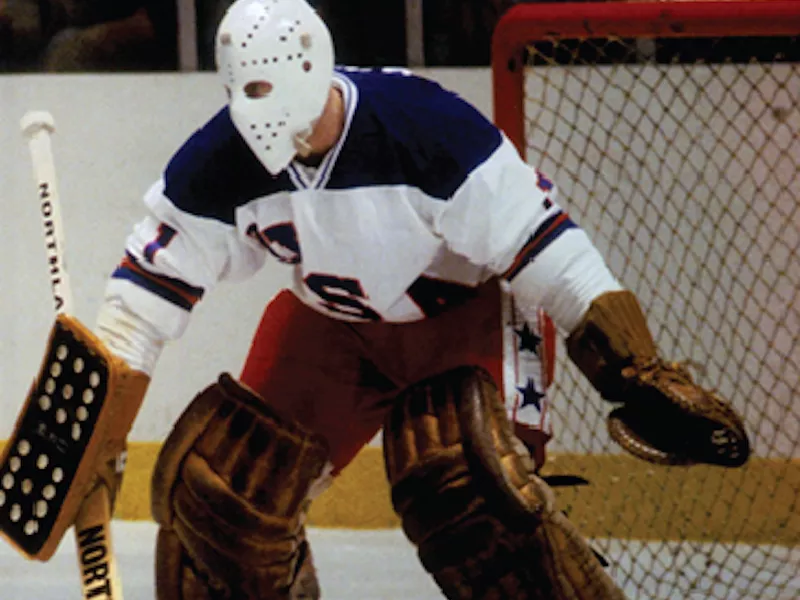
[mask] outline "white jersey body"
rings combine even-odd
[[[315,169],[295,162],[275,177],[262,166],[234,126],[226,107],[218,112],[177,151],[144,198],[149,212],[127,239],[126,256],[109,281],[106,297],[145,319],[161,339],[176,339],[185,330],[193,305],[219,282],[245,279],[271,260],[291,270],[292,290],[305,304],[332,318],[354,321],[410,322],[436,315],[470,297],[479,285],[496,276],[512,281],[526,266],[535,264],[545,248],[560,244],[562,256],[576,227],[555,202],[553,184],[523,161],[509,140],[473,107],[436,83],[397,70],[336,70],[334,83],[343,94],[346,116],[344,134]],[[504,387],[509,416],[538,430],[550,432],[546,393],[550,380],[548,362],[554,357],[554,337],[543,334],[544,313],[528,310],[524,318],[510,296],[501,317],[504,333]]]
[[[193,304],[220,281],[243,279],[255,273],[268,260],[276,260],[292,271],[293,291],[306,304],[334,318],[361,321],[409,322],[431,316],[468,297],[476,286],[500,274],[510,278],[573,225],[554,201],[552,184],[521,160],[512,144],[468,103],[432,82],[403,72],[336,70],[335,83],[343,93],[346,110],[345,133],[316,169],[295,162],[277,176],[270,175],[258,162],[233,125],[224,108],[182,146],[144,198],[151,213],[137,225],[127,242],[126,258],[113,275],[108,291],[151,322],[168,339],[181,335]]]

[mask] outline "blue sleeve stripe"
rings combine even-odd
[[[127,280],[157,295],[171,303],[189,312],[202,297],[204,292],[202,288],[193,287],[177,279],[161,276],[147,271],[140,266],[134,257],[128,254],[112,274],[112,278]]]
[[[503,275],[506,279],[510,281],[528,264],[532,261],[548,246],[564,232],[569,229],[578,227],[569,217],[566,213],[560,211],[540,225],[516,257],[512,264]]]
[[[147,244],[144,249],[143,255],[147,262],[153,263],[157,252],[167,246],[172,240],[177,233],[175,229],[161,222],[158,229],[158,236],[154,241]]]

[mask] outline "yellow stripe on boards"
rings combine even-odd
[[[752,544],[769,543],[793,546],[800,543],[800,460],[753,458],[742,468],[730,469],[701,465],[686,467],[667,467],[652,465],[627,455],[572,455],[551,456],[546,473],[579,475],[588,480],[590,485],[558,489],[558,504],[586,536],[652,540],[735,541]]]
[[[557,487],[558,504],[586,536],[650,540],[737,541],[750,544],[765,543],[793,546],[800,545],[800,460],[754,458],[742,469],[725,469],[705,466],[681,467],[654,466],[626,455],[570,455],[551,455],[544,475],[573,475],[589,480],[589,485]],[[396,528],[400,520],[392,510],[381,448],[368,446],[312,506],[308,520],[312,526],[365,529]],[[129,442],[128,465],[114,518],[129,520],[150,519],[150,477],[161,444],[155,442]]]

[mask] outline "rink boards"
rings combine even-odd
[[[792,546],[800,540],[800,517],[796,513],[796,490],[800,488],[800,461],[753,458],[744,468],[733,470],[699,466],[689,468],[657,467],[623,455],[562,455],[551,456],[543,474],[576,475],[588,481],[587,485],[556,488],[559,505],[587,536],[647,540],[735,541],[752,544],[769,543]],[[399,521],[392,508],[384,471],[381,447],[368,446],[312,506],[309,520],[313,526],[360,529],[399,528]],[[150,520],[150,477],[160,445],[154,442],[131,442],[126,473],[115,516],[123,520]]]

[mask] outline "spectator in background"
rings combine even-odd
[[[43,16],[43,29],[55,33],[43,54],[42,66],[45,71],[135,71],[172,70],[177,69],[177,21],[175,0],[51,0],[44,3],[48,8],[48,14]]]
[[[427,66],[484,66],[490,64],[491,50],[491,40],[495,25],[504,12],[518,1],[515,0],[437,0],[423,3],[425,57]]]
[[[13,23],[10,14],[8,14],[5,0],[0,0],[0,72],[8,69],[7,63],[11,60],[13,45]]]
[[[333,0],[319,0],[311,3],[317,10],[329,28],[334,40],[336,57],[339,63],[357,66],[402,66],[406,65],[405,8],[405,0],[351,0],[344,2]]]
[[[361,66],[389,66],[406,64],[405,0],[384,0],[377,2],[366,0],[352,0],[348,2],[337,2],[333,0],[317,0],[314,4],[331,30],[336,44],[337,59],[340,63]],[[430,0],[422,2],[425,61],[427,66],[484,66],[490,63],[491,38],[497,19],[517,0]]]
[[[23,71],[34,71],[39,70],[39,56],[43,47],[47,41],[41,27],[39,0],[0,0],[0,72]]]
[[[197,27],[198,53],[198,65],[200,70],[211,71],[215,69],[215,35],[217,26],[232,0],[195,0]]]
[[[404,66],[406,61],[405,18],[405,0],[346,0],[313,0],[308,3],[314,7],[330,29],[335,41],[337,62],[353,66]],[[214,70],[214,41],[216,28],[231,0],[196,0],[197,11],[200,69]]]
[[[356,66],[403,66],[407,65],[405,0],[315,0],[310,2],[326,23],[333,36],[337,60],[341,64]],[[426,66],[484,66],[490,63],[491,37],[497,20],[517,0],[423,0],[423,25]],[[200,47],[200,65],[204,70],[214,69],[214,31],[231,0],[197,0],[197,7]]]
[[[398,66],[406,64],[405,0],[384,0],[377,2],[366,0],[351,0],[347,3],[333,0],[318,0],[313,3],[331,30],[336,44],[337,60],[343,64],[362,66]],[[430,0],[422,2],[425,63],[429,66],[484,66],[490,63],[491,37],[497,20],[517,0]]]
[[[91,71],[136,71],[173,70],[178,68],[176,0],[0,0],[0,70]],[[407,64],[405,0],[349,0],[345,2],[332,0],[312,0],[312,4],[327,23],[336,41],[337,60],[341,63],[358,66],[402,66]],[[517,0],[430,0],[422,2],[425,62],[429,66],[483,66],[489,64],[492,34],[498,19]],[[213,32],[231,0],[186,0],[195,3],[200,69],[213,70]]]

